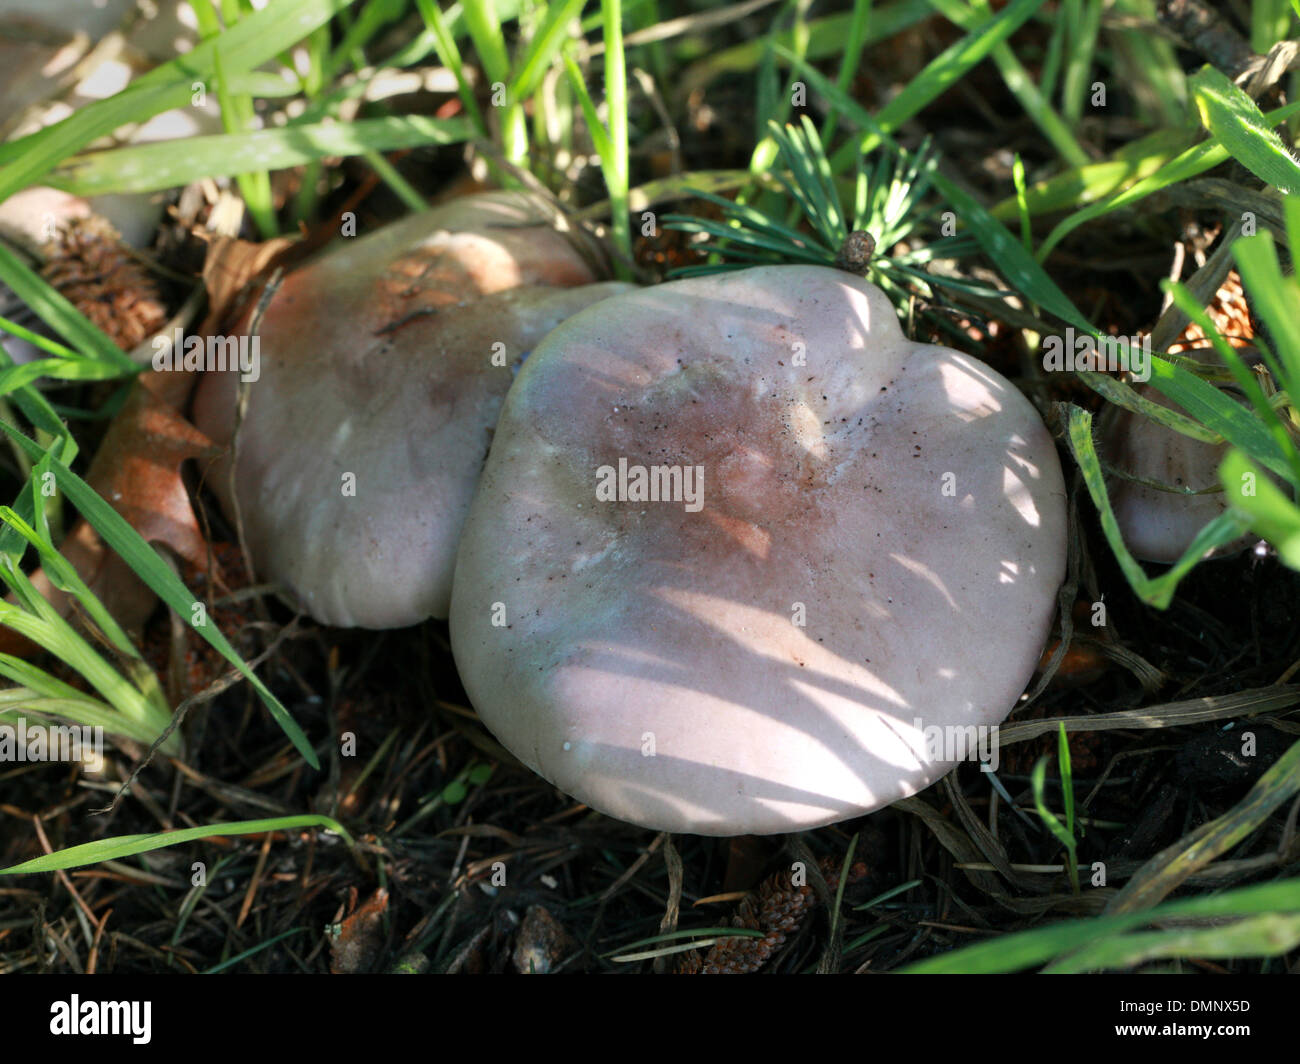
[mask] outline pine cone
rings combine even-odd
[[[818,903],[812,887],[806,883],[797,887],[792,885],[790,871],[783,870],[772,875],[740,902],[731,926],[764,932],[763,938],[728,937],[719,941],[702,956],[697,950],[685,956],[678,966],[678,974],[749,974],[761,969],[788,937],[798,931],[805,917]],[[837,888],[840,864],[837,859],[827,857],[819,860],[819,867],[831,890]],[[866,866],[858,862],[850,870],[850,883],[866,876]]]
[[[1228,273],[1207,309],[1208,315],[1219,333],[1235,348],[1251,346],[1255,332],[1240,275],[1234,270]],[[1177,341],[1170,345],[1169,351],[1176,354],[1190,350],[1207,348],[1211,346],[1203,330],[1194,323],[1189,322]]]
[[[167,319],[166,309],[154,280],[123,244],[115,229],[105,220],[94,216],[68,220],[58,231],[47,263],[41,270],[42,276],[87,318],[104,332],[123,350],[130,350],[164,325]]]

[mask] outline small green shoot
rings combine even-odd
[[[1047,756],[1040,758],[1034,766],[1031,779],[1036,809],[1043,822],[1066,850],[1068,872],[1073,892],[1077,895],[1080,891],[1077,858],[1077,845],[1072,771],[1066,730],[1063,724],[1059,726],[1058,759],[1064,807],[1064,823],[1047,808],[1045,790]]]

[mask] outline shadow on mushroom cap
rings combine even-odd
[[[569,794],[612,816],[657,829],[705,834],[768,833],[805,829],[869,811],[932,784],[956,762],[930,746],[928,728],[996,725],[1008,714],[1032,672],[1052,619],[1065,559],[1065,494],[1054,444],[1030,403],[989,367],[955,351],[906,341],[884,296],[865,282],[819,267],[773,267],[664,285],[617,297],[570,319],[540,344],[509,395],[465,530],[453,590],[451,636],[462,680],[484,722],[515,755]],[[702,471],[703,494],[693,512],[684,501],[598,500],[597,482],[637,466]]]

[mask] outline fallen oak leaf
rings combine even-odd
[[[149,371],[139,376],[124,406],[111,425],[88,471],[87,482],[135,528],[146,541],[164,544],[205,573],[208,567],[206,542],[197,524],[189,496],[178,471],[183,461],[214,456],[216,446],[163,398],[172,386],[166,378],[176,375]]]
[[[86,482],[149,542],[164,545],[201,570],[207,572],[207,549],[179,471],[185,460],[211,457],[217,452],[212,443],[160,396],[175,386],[161,379],[170,375],[147,372],[137,378],[124,405],[111,424],[87,472]],[[157,599],[126,563],[104,545],[94,527],[80,518],[62,542],[60,551],[132,639],[136,641]],[[73,612],[72,598],[55,587],[43,570],[31,574],[32,583],[62,617]],[[11,629],[0,629],[0,650],[12,653],[31,652],[33,646]]]
[[[181,415],[199,375],[180,365],[167,372],[146,371],[137,378],[122,409],[115,416],[86,474],[87,483],[116,510],[150,543],[165,545],[202,572],[208,572],[208,551],[179,469],[185,460],[215,457],[216,447]],[[80,518],[64,538],[59,550],[132,639],[137,642],[157,599],[126,563],[105,547],[92,525]],[[217,236],[210,247],[202,273],[210,310],[198,334],[206,336],[220,328],[258,287],[255,282],[302,243],[285,237],[259,244]],[[74,600],[54,587],[44,571],[30,574],[35,587],[64,618],[73,612]],[[0,627],[0,651],[28,657],[40,649],[12,629]]]

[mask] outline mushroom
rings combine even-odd
[[[824,267],[782,265],[679,281],[614,297],[571,317],[537,346],[508,395],[463,535],[453,586],[450,635],[461,679],[483,722],[513,754],[560,789],[605,814],[654,829],[713,835],[799,831],[868,812],[930,785],[982,741],[985,753],[1034,669],[1052,620],[1065,560],[1065,492],[1054,443],[1028,399],[987,365],[951,349],[907,341],[884,294],[864,280]]]
[[[1136,558],[1157,563],[1174,563],[1181,557],[1204,526],[1228,509],[1217,470],[1230,448],[1227,443],[1211,444],[1183,435],[1143,415],[1118,407],[1112,407],[1098,437],[1112,469],[1121,475],[1111,477],[1107,490],[1125,544]],[[1135,389],[1140,396],[1166,408],[1182,412],[1178,406],[1149,384],[1138,384]],[[1208,553],[1216,557],[1237,553],[1259,537],[1247,534]],[[1208,362],[1207,354],[1188,349],[1184,354]],[[1258,359],[1258,354],[1243,349],[1242,356]]]
[[[554,326],[578,309],[629,286],[598,283],[578,244],[543,221],[540,203],[519,193],[484,193],[421,212],[355,240],[345,240],[285,279],[266,311],[259,333],[260,364],[253,367],[232,496],[230,458],[239,376],[232,372],[207,372],[195,398],[195,423],[228,452],[207,477],[228,516],[235,520],[235,494],[255,571],[283,586],[288,597],[321,623],[372,628],[400,627],[447,614],[456,544],[501,404],[520,360]]]

